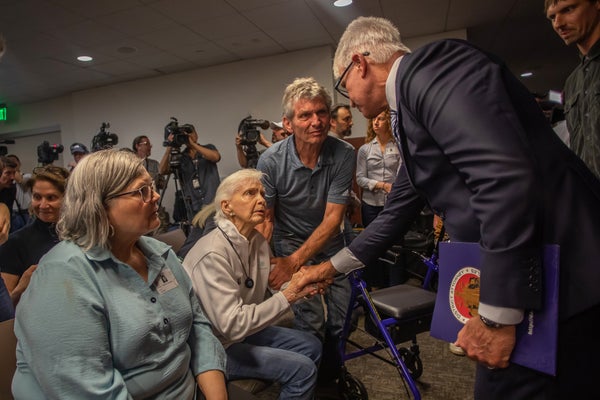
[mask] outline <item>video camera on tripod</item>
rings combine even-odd
[[[163,146],[171,148],[170,152],[169,165],[172,170],[180,168],[180,158],[181,156],[180,147],[185,144],[185,145],[189,144],[189,136],[195,129],[193,125],[189,124],[179,125],[176,117],[170,117],[171,121],[164,127],[164,137]],[[173,135],[172,141],[168,139],[170,135]]]
[[[241,121],[238,127],[238,131],[242,140],[241,143],[242,145],[249,146],[256,145],[260,138],[260,132],[257,128],[259,127],[264,130],[269,129],[271,123],[267,120],[261,119],[253,119],[250,115]]]
[[[159,206],[161,206],[171,173],[174,177],[175,187],[175,200],[173,216],[174,220],[183,223],[182,227],[187,231],[186,225],[189,225],[192,214],[192,210],[190,194],[186,192],[185,184],[180,184],[181,180],[181,155],[180,146],[189,144],[189,135],[196,130],[192,124],[179,125],[177,118],[171,117],[169,122],[164,129],[164,136],[163,147],[170,147],[169,154],[169,174],[166,181],[160,201]]]
[[[255,168],[256,166],[259,155],[256,146],[260,138],[260,131],[256,128],[260,128],[264,130],[269,129],[271,123],[267,120],[261,119],[253,119],[251,115],[241,120],[241,121],[238,127],[238,133],[241,139],[240,143],[245,147],[244,152],[246,156],[248,167]]]
[[[51,144],[47,141],[43,141],[37,148],[38,159],[38,163],[45,165],[51,164],[59,158],[59,154],[63,152],[64,148],[63,144]]]
[[[179,147],[185,144],[186,146],[189,142],[189,135],[195,130],[194,126],[190,124],[178,125],[178,121],[175,117],[171,117],[171,121],[165,126],[164,135],[164,139],[163,146],[166,147],[168,146],[173,147]],[[172,134],[173,136],[173,140],[169,140],[168,137]]]
[[[99,133],[94,136],[92,140],[92,152],[94,152],[105,149],[109,149],[118,143],[118,138],[117,134],[106,131],[110,127],[110,123],[102,122]]]

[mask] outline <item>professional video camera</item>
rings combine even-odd
[[[100,131],[92,138],[92,152],[111,148],[118,143],[118,138],[117,134],[108,132],[107,130],[111,125],[108,123],[104,122],[101,124]]]
[[[189,142],[188,136],[194,131],[194,127],[190,124],[186,124],[179,126],[178,121],[175,117],[171,117],[171,121],[165,126],[164,133],[164,139],[163,146],[166,147],[168,146],[173,147],[179,147],[183,145],[187,145]],[[173,140],[169,141],[168,137],[173,133]]]
[[[8,154],[8,148],[5,146],[0,146],[0,156],[4,156]],[[0,144],[15,144],[15,141],[11,139],[3,139],[5,140],[0,140]]]
[[[247,146],[251,146],[255,145],[259,140],[260,136],[260,132],[257,128],[259,127],[264,130],[269,129],[271,123],[267,120],[259,119],[253,119],[250,115],[241,121],[238,127],[238,131],[242,140],[240,144]]]
[[[44,165],[52,164],[54,160],[58,160],[59,154],[63,152],[64,148],[62,144],[51,144],[47,141],[43,141],[42,144],[38,145],[37,150],[38,158],[38,162]]]
[[[252,116],[248,116],[241,121],[238,127],[238,133],[241,139],[240,143],[244,146],[244,150],[243,150],[247,160],[247,168],[255,168],[258,160],[259,154],[256,148],[256,145],[260,138],[260,131],[256,128],[268,129],[270,126],[270,122],[262,119],[253,119]]]

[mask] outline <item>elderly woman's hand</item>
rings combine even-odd
[[[291,279],[288,283],[283,285],[282,292],[290,304],[291,304],[301,299],[306,299],[318,294],[322,294],[327,287],[334,281],[331,279],[305,284],[306,280],[305,279],[306,272],[304,268],[303,269],[293,274]]]

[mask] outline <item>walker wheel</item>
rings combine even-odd
[[[423,366],[422,361],[419,356],[415,354],[415,353],[408,349],[403,347],[398,349],[398,351],[403,361],[410,373],[413,379],[418,379],[422,375],[423,371]]]
[[[338,383],[338,392],[341,399],[346,400],[368,400],[368,395],[367,390],[363,384],[360,380],[352,376],[350,373],[346,372],[339,378]]]

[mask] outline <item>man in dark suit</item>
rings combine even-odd
[[[372,264],[384,250],[404,235],[415,216],[427,205],[443,219],[447,232],[454,241],[479,242],[482,255],[479,318],[471,318],[459,333],[456,343],[478,364],[475,388],[475,399],[560,399],[581,394],[581,398],[600,398],[600,389],[595,380],[600,373],[600,347],[595,328],[600,320],[600,183],[576,155],[559,140],[528,90],[512,75],[501,61],[463,41],[446,40],[426,45],[412,53],[402,44],[398,30],[386,19],[360,17],[348,26],[339,43],[334,60],[334,74],[338,79],[335,88],[368,118],[376,116],[389,105],[392,111],[393,130],[403,156],[403,163],[383,211],[351,244],[326,262],[305,271],[307,280],[317,280]],[[510,363],[509,358],[515,342],[515,325],[521,321],[525,310],[542,308],[541,250],[544,243],[560,244],[561,257],[558,374],[556,378]]]

